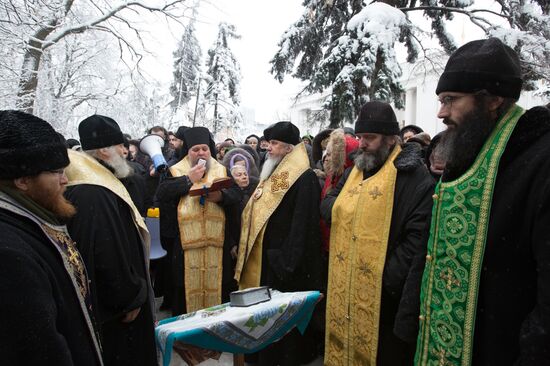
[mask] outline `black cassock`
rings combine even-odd
[[[93,341],[67,269],[54,245],[42,232],[38,225],[23,217],[0,208],[0,365],[71,365],[94,366],[100,365],[100,361],[96,354]]]
[[[76,206],[78,214],[67,223],[71,237],[75,240],[85,262],[91,284],[94,314],[100,329],[105,365],[157,365],[156,348],[154,334],[154,323],[152,310],[153,298],[149,282],[141,240],[132,218],[130,207],[110,190],[100,186],[82,184],[67,188],[65,196]],[[137,308],[141,309],[136,319],[128,324],[120,321],[126,313]]]

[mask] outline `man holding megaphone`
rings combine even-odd
[[[215,160],[215,146],[209,130],[203,127],[195,127],[183,131],[183,159],[169,169],[170,177],[160,183],[157,193],[158,200],[162,203],[177,203],[177,222],[179,234],[175,244],[175,253],[173,265],[175,276],[174,280],[175,292],[172,301],[172,310],[175,315],[193,311],[219,304],[224,300],[228,300],[229,293],[237,287],[233,279],[230,250],[237,238],[232,238],[229,234],[230,225],[226,225],[226,220],[234,206],[239,204],[242,192],[234,182],[230,188],[214,191],[207,191],[204,195],[195,196],[189,194],[194,184],[207,186],[217,179],[231,177],[226,168]]]
[[[146,154],[150,157],[152,161],[156,172],[162,173],[166,170],[168,166],[165,158],[163,154],[162,149],[165,145],[164,139],[160,136],[156,134],[149,134],[142,138],[140,141],[139,147],[140,151]]]

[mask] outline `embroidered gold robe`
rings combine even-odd
[[[332,208],[332,220],[330,244],[329,275],[327,298],[325,355],[325,365],[376,365],[382,285],[382,280],[392,216],[394,194],[397,172],[393,162],[402,149],[396,145],[383,167],[374,175],[363,181],[363,172],[354,167]]]
[[[295,146],[292,152],[286,155],[273,172],[269,178],[259,183],[257,188],[244,210],[242,216],[242,224],[237,263],[235,273],[235,278],[239,284],[239,288],[243,289],[259,286],[262,272],[262,259],[264,235],[269,220],[291,187],[309,167],[309,162],[304,143]]]
[[[201,205],[199,196],[190,196],[186,195],[180,199],[177,211],[181,245],[184,252],[184,261],[186,308],[189,312],[220,304],[221,300],[222,280],[222,263],[225,223],[225,214],[223,208],[216,203],[206,201]],[[210,162],[210,168],[200,182],[204,183],[211,182],[215,179],[227,176],[226,168],[211,157]],[[187,156],[178,163],[170,168],[172,176],[177,177],[187,175],[192,166]]]

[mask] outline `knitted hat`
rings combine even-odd
[[[519,99],[522,84],[520,62],[516,52],[497,38],[490,38],[486,40],[478,40],[467,43],[455,51],[450,57],[444,71],[439,80],[436,91],[437,95],[445,91],[454,92],[472,93],[482,90],[486,90],[494,95]]]
[[[124,143],[123,135],[117,122],[108,117],[99,115],[93,115],[81,121],[78,127],[82,150],[92,150],[122,144]]]
[[[0,179],[13,179],[26,176],[33,176],[45,171],[56,170],[69,165],[69,160],[66,145],[49,123],[35,116],[19,111],[5,110],[0,112]]]
[[[264,135],[267,141],[276,140],[293,145],[297,145],[300,141],[300,136],[299,129],[295,125],[288,121],[281,121],[273,124],[264,130]]]
[[[399,135],[399,126],[394,112],[392,108],[388,103],[377,101],[371,101],[363,104],[355,125],[355,133],[373,133],[385,135]]]

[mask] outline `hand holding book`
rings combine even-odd
[[[204,183],[198,182],[193,185],[190,190],[189,193],[190,196],[198,196],[205,195],[210,192],[214,192],[219,191],[222,189],[228,188],[233,185],[233,180],[228,177],[223,177],[221,178],[217,178],[210,182]]]

